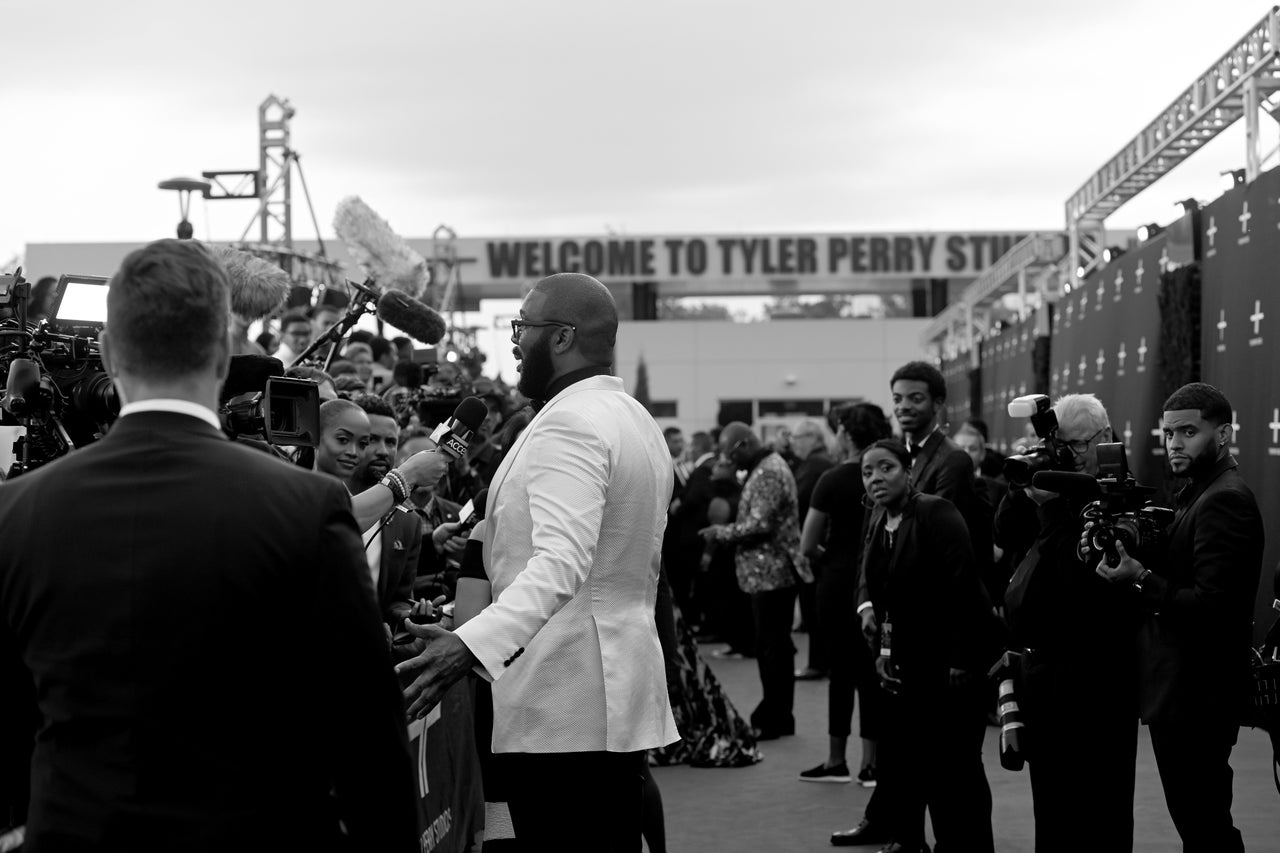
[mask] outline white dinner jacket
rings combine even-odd
[[[654,419],[626,392],[620,378],[601,375],[578,381],[555,396],[531,421],[496,472],[489,491],[483,552],[494,603],[456,630],[493,682],[494,721],[493,752],[636,751],[668,745],[679,738],[669,704],[664,665],[654,617],[662,538],[673,484],[667,445]]]

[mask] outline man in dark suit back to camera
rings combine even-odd
[[[25,851],[221,851],[235,849],[418,850],[415,792],[402,700],[391,666],[348,496],[341,484],[225,440],[214,412],[228,363],[228,282],[222,267],[197,242],[162,240],[129,254],[111,282],[102,352],[125,406],[105,439],[0,487],[0,526],[7,534],[0,560],[0,658],[19,659],[35,683],[42,722],[35,741]],[[282,656],[302,639],[309,651]]]

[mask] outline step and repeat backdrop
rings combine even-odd
[[[1267,545],[1255,616],[1258,633],[1271,623],[1272,577],[1280,557],[1280,369],[1275,368],[1280,334],[1280,170],[1272,170],[1251,184],[1238,186],[1181,223],[1181,230],[1164,231],[1097,270],[1051,307],[1049,323],[1037,327],[1033,319],[1013,322],[980,343],[977,355],[962,353],[941,365],[949,387],[948,412],[953,429],[973,414],[987,420],[993,445],[1006,452],[1025,437],[1025,421],[1007,417],[1007,401],[1026,393],[1047,393],[1054,399],[1069,393],[1096,393],[1108,410],[1117,440],[1125,442],[1131,469],[1141,483],[1155,487],[1158,501],[1167,502],[1180,483],[1166,471],[1161,426],[1163,400],[1183,381],[1199,379],[1221,388],[1233,405],[1234,440],[1231,448],[1257,497],[1267,526]],[[1190,248],[1178,241],[1192,236],[1197,229],[1198,260],[1183,264]]]

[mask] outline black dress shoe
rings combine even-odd
[[[856,828],[832,833],[830,841],[833,846],[865,846],[890,842],[890,835],[887,828],[863,819]]]

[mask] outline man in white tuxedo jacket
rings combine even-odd
[[[606,287],[589,276],[565,272],[540,280],[525,299],[512,330],[521,375],[517,390],[534,401],[538,412],[504,459],[490,485],[483,553],[494,602],[453,634],[434,626],[409,626],[427,644],[423,652],[397,669],[423,671],[405,692],[411,715],[426,713],[451,682],[471,668],[493,684],[494,723],[493,750],[510,781],[509,806],[517,837],[532,849],[640,851],[641,785],[646,751],[679,739],[670,708],[654,613],[662,538],[673,484],[668,446],[654,420],[611,373],[617,326],[616,307]]]

